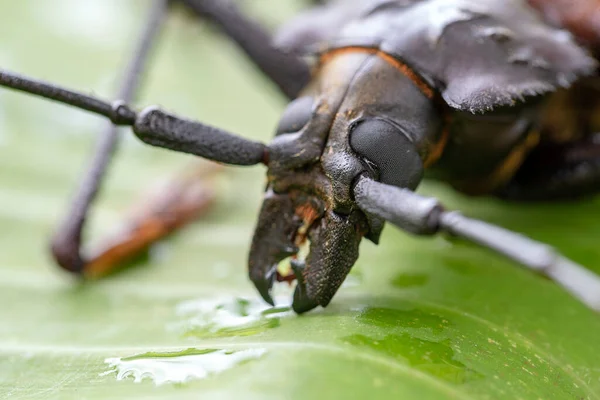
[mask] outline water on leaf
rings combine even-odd
[[[391,357],[403,359],[416,369],[440,379],[452,383],[460,384],[477,379],[481,379],[483,375],[469,368],[455,359],[455,352],[448,344],[416,338],[406,334],[399,335],[388,335],[380,339],[361,335],[352,335],[343,339],[345,343],[360,347],[366,347]]]
[[[251,300],[236,297],[227,299],[202,299],[183,302],[177,306],[176,312],[183,320],[176,325],[177,329],[183,331],[184,335],[199,337],[213,337],[246,336],[254,335],[269,329],[279,326],[281,318],[293,314],[289,306],[272,307],[255,297]],[[285,296],[285,301],[289,302],[289,296]],[[280,303],[284,302],[282,297]]]
[[[403,310],[380,307],[372,307],[364,310],[357,318],[358,321],[364,324],[377,326],[382,328],[393,329],[402,328],[425,329],[435,334],[443,333],[441,332],[450,326],[450,322],[446,319],[435,314],[417,309]]]
[[[151,352],[124,358],[107,358],[105,361],[111,369],[101,375],[108,375],[116,372],[118,381],[132,376],[135,382],[141,382],[146,378],[150,379],[158,386],[167,383],[181,384],[196,379],[203,379],[213,374],[221,373],[243,362],[261,357],[267,350],[263,348],[255,348],[238,351],[229,351],[221,349],[195,349],[191,348],[182,351],[161,353]]]

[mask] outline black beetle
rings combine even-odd
[[[292,308],[299,313],[327,306],[357,259],[362,236],[377,243],[386,220],[414,234],[450,233],[484,245],[554,279],[590,307],[600,311],[600,277],[557,254],[549,247],[509,231],[447,211],[436,200],[413,193],[424,177],[442,180],[470,195],[492,195],[511,200],[553,200],[595,194],[600,187],[600,145],[596,134],[599,122],[594,116],[598,103],[597,62],[591,52],[600,41],[599,36],[575,37],[547,16],[555,15],[537,1],[513,0],[401,0],[341,1],[316,7],[286,26],[275,42],[257,25],[229,3],[218,0],[177,0],[199,15],[219,25],[282,90],[292,101],[283,115],[270,145],[254,142],[210,126],[180,118],[152,106],[136,113],[127,104],[133,95],[136,79],[169,1],[157,0],[120,92],[121,100],[111,103],[7,72],[0,72],[0,85],[62,102],[105,116],[113,123],[98,151],[99,155],[73,206],[73,211],[53,239],[53,253],[61,267],[83,275],[92,267],[80,254],[81,231],[86,213],[116,139],[115,126],[132,126],[134,134],[146,143],[232,165],[265,164],[268,168],[266,193],[249,254],[249,275],[264,299],[273,305],[270,290],[275,280],[298,279]],[[277,265],[289,257],[294,275],[281,277]],[[305,260],[298,256],[301,245],[311,243]]]

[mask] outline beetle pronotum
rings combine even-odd
[[[275,47],[267,32],[223,0],[178,0],[196,13],[220,26],[292,101],[281,118],[274,140],[267,145],[151,107],[138,112],[129,106],[151,43],[169,6],[168,0],[155,0],[147,24],[124,79],[118,101],[110,102],[1,70],[0,85],[61,102],[103,116],[112,123],[97,150],[97,156],[66,219],[53,238],[53,254],[62,268],[84,275],[94,272],[95,264],[80,255],[81,229],[117,137],[115,126],[128,126],[145,143],[233,165],[266,165],[268,183],[249,256],[249,276],[264,299],[273,304],[270,292],[275,279],[282,279],[276,265],[289,257],[297,284],[292,308],[300,314],[319,306],[327,306],[358,257],[359,244],[363,236],[377,244],[385,220],[414,234],[431,235],[444,231],[483,245],[553,279],[594,310],[600,310],[600,278],[547,246],[510,231],[445,210],[437,200],[413,193],[425,175],[445,181],[459,190],[475,195],[491,195],[514,200],[550,200],[596,193],[600,187],[600,150],[592,117],[598,98],[596,60],[567,32],[553,26],[523,0],[375,0],[356,3],[342,1],[315,8],[285,27]],[[311,248],[305,260],[298,259],[299,247],[308,241]],[[600,38],[579,36],[594,51]],[[312,66],[300,56],[309,54],[315,61]],[[178,208],[177,199],[169,207]]]

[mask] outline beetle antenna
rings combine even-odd
[[[63,88],[43,81],[31,79],[15,73],[9,72],[4,70],[0,70],[0,85],[5,87],[24,92],[58,102],[76,107],[108,118],[116,125],[132,125],[135,120],[135,113],[129,109],[120,102],[117,104],[111,104],[98,98]]]
[[[110,103],[95,97],[9,72],[0,69],[0,85],[5,87],[24,92],[69,105],[106,117],[115,125],[131,126],[136,136],[144,142],[151,145],[177,151],[196,155],[211,160],[233,165],[253,165],[268,162],[268,148],[264,144],[246,139],[227,131],[198,122],[186,119],[164,112],[155,106],[149,107],[137,113],[123,101],[117,101]]]
[[[456,211],[446,211],[437,199],[421,196],[409,190],[384,184],[362,176],[358,181],[354,189],[356,201],[364,212],[374,214],[411,233],[422,235],[431,235],[441,232],[449,233],[463,238],[495,251],[517,262],[550,278],[561,285],[573,295],[595,311],[600,311],[600,277],[594,273],[566,258],[547,245],[533,240],[522,235],[488,223],[466,217]]]

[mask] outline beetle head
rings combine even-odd
[[[355,156],[338,151],[339,144],[327,139],[333,116],[327,107],[315,103],[313,97],[303,97],[291,103],[281,119],[276,136],[270,145],[266,192],[253,240],[249,259],[250,277],[265,300],[272,303],[272,299],[269,293],[275,279],[298,280],[293,306],[297,312],[307,311],[319,305],[326,306],[343,281],[358,257],[358,246],[363,235],[369,231],[369,222],[363,213],[354,206],[349,196],[339,195],[344,192],[349,194],[352,181],[365,169]],[[294,272],[288,276],[282,276],[277,268],[279,263],[289,257]],[[308,246],[308,254],[300,250]]]
[[[384,62],[370,66],[371,73],[357,78],[355,69],[351,90],[345,90],[336,78],[344,77],[343,69],[353,65],[352,60],[346,60],[335,69],[335,63],[324,70],[329,79],[317,79],[321,84],[307,90],[306,95],[292,102],[283,114],[274,139],[269,146],[269,153],[266,194],[253,240],[249,257],[250,277],[266,301],[273,303],[269,291],[276,279],[287,279],[278,272],[278,263],[287,258],[291,258],[292,269],[298,282],[294,296],[293,309],[298,312],[307,311],[319,305],[327,305],[356,261],[360,242],[363,236],[377,243],[385,221],[361,210],[354,201],[353,188],[358,178],[364,174],[388,184],[403,187],[415,188],[422,178],[423,164],[414,132],[421,134],[438,121],[429,102],[408,78],[401,76]],[[398,90],[407,96],[407,103],[398,105],[397,97],[393,92],[387,95],[390,83],[399,85]],[[363,54],[351,56],[361,60],[361,66],[370,57]],[[304,260],[301,248],[308,244],[309,251]]]

